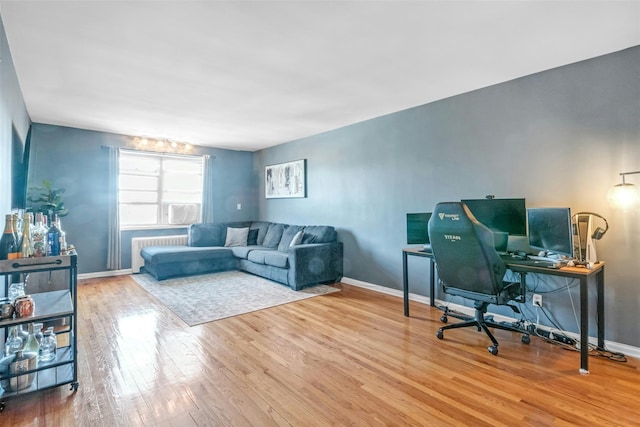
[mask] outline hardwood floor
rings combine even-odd
[[[75,394],[66,386],[7,401],[7,407],[0,417],[0,425],[15,426],[148,426],[277,425],[310,426],[347,425],[471,425],[475,426],[554,425],[636,425],[640,419],[640,361],[631,358],[626,364],[591,356],[589,376],[578,374],[579,355],[535,338],[526,346],[515,333],[496,331],[501,353],[495,357],[487,352],[488,338],[472,329],[449,331],[442,342],[435,337],[441,311],[412,302],[412,318],[404,318],[401,299],[342,284],[339,292],[193,327],[189,327],[127,276],[111,278],[79,281],[79,389]]]

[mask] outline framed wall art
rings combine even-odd
[[[267,166],[265,166],[265,198],[302,198],[306,197],[306,159],[294,161]]]

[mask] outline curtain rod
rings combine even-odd
[[[104,149],[118,148],[121,150],[144,153],[155,154],[168,155],[188,157],[200,157],[216,159],[216,155],[202,154],[187,154],[167,152],[163,152],[147,150],[141,150],[122,147],[103,145],[99,148]]]

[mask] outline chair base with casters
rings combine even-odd
[[[500,329],[513,332],[523,333],[523,331],[515,327],[495,322],[484,317],[489,303],[487,302],[476,301],[474,304],[475,310],[475,318],[470,320],[441,327],[436,334],[437,339],[444,339],[444,330],[462,328],[475,326],[479,332],[483,330],[488,336],[492,342],[492,345],[488,347],[488,351],[493,355],[497,355],[499,343],[489,329],[490,328]],[[530,342],[530,336],[525,332],[521,338],[522,343],[529,344]],[[440,320],[445,324],[448,320],[446,310]],[[516,307],[510,306],[513,310],[518,311]]]

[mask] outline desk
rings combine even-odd
[[[605,262],[600,262],[592,269],[573,267],[565,267],[557,269],[520,263],[516,260],[503,259],[507,268],[521,275],[521,280],[524,284],[526,280],[526,274],[531,273],[570,278],[579,280],[580,286],[580,373],[588,373],[589,341],[589,318],[588,295],[588,285],[590,281],[595,280],[597,299],[596,303],[597,317],[597,345],[598,349],[604,349],[604,270]],[[403,282],[404,304],[404,315],[409,317],[409,301],[408,284],[407,261],[408,255],[430,258],[430,305],[435,307],[435,294],[434,261],[432,252],[422,252],[417,248],[404,248],[403,253]]]
[[[435,272],[433,256],[433,252],[425,252],[416,247],[402,249],[403,255],[403,282],[404,304],[404,316],[409,317],[408,278],[408,255],[427,258],[429,259],[430,275],[430,292],[429,296],[430,300],[430,306],[435,307]]]
[[[585,268],[569,267],[565,267],[557,269],[520,264],[518,264],[516,260],[512,261],[504,260],[507,268],[517,273],[521,274],[522,281],[525,281],[526,273],[532,273],[571,278],[579,280],[580,286],[580,373],[588,373],[589,341],[589,329],[588,284],[591,279],[595,280],[597,296],[596,306],[597,314],[597,347],[604,350],[604,262],[597,263],[591,270]]]

